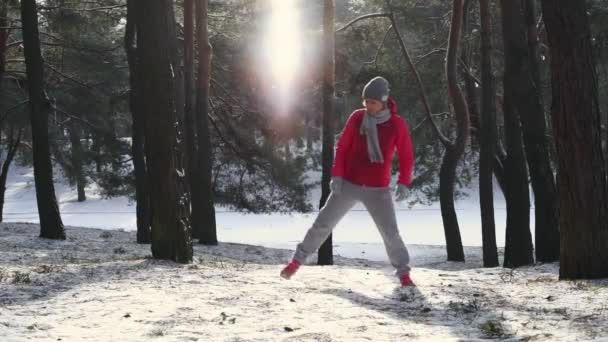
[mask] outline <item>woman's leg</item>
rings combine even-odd
[[[410,260],[408,251],[399,233],[394,207],[390,191],[388,189],[380,191],[377,189],[362,189],[366,192],[361,195],[363,203],[369,212],[375,223],[383,239],[384,243],[390,262],[396,270],[398,276],[400,277],[404,274],[409,272],[410,268],[409,264]]]
[[[301,264],[305,262],[309,256],[315,252],[327,238],[338,223],[355,204],[356,200],[348,186],[345,184],[340,194],[335,196],[334,192],[330,194],[324,206],[320,211],[312,226],[307,232],[302,242],[298,244],[293,258]]]

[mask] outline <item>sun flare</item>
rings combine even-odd
[[[272,13],[270,21],[267,48],[268,55],[273,77],[278,86],[282,88],[288,87],[293,80],[297,71],[300,61],[300,56],[301,50],[300,39],[299,18],[296,6],[296,0],[271,0],[271,5]]]

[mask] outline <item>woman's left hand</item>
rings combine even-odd
[[[398,202],[400,202],[406,199],[408,190],[406,186],[402,184],[398,184],[398,186],[395,195],[395,200]]]

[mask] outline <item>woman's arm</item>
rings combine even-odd
[[[345,172],[345,164],[346,156],[352,145],[353,140],[358,131],[358,128],[356,124],[357,118],[360,117],[360,111],[356,111],[351,114],[346,123],[342,133],[340,137],[336,146],[336,150],[335,155],[333,166],[331,172],[332,177],[343,177]]]
[[[396,146],[398,157],[400,173],[398,179],[398,183],[408,186],[411,184],[414,165],[414,151],[407,122],[402,118],[400,118],[399,123],[397,146]]]

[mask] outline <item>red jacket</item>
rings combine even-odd
[[[331,172],[333,177],[341,177],[354,184],[373,187],[388,187],[390,182],[391,164],[395,150],[398,156],[400,174],[397,182],[407,186],[411,184],[414,161],[414,154],[407,122],[397,114],[397,107],[393,99],[389,97],[388,107],[392,115],[387,122],[377,125],[379,142],[384,158],[384,163],[373,163],[369,160],[366,136],[360,133],[360,128],[365,109],[360,109],[353,112],[347,121],[342,134],[337,144],[334,162]]]

